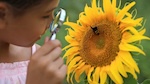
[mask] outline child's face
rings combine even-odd
[[[51,2],[42,3],[42,4],[35,7],[31,8],[28,10],[27,11],[23,16],[18,17],[10,16],[8,21],[8,25],[5,27],[7,28],[6,30],[7,34],[6,32],[5,37],[6,39],[4,40],[10,43],[22,46],[30,46],[38,40],[42,34],[44,34],[45,31],[49,25],[52,20],[52,17],[53,11],[57,6],[59,2],[59,0],[51,0]]]

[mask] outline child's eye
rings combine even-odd
[[[46,19],[50,18],[50,15],[46,15],[48,16],[43,16],[42,18]]]

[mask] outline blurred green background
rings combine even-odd
[[[140,55],[140,53],[137,57],[137,55],[133,56],[136,61],[137,62],[140,69],[140,74],[138,74],[138,80],[139,84],[142,84],[143,81],[146,80],[144,84],[150,84],[149,80],[150,78],[150,41],[144,40],[142,42],[143,50],[145,51],[146,55],[147,56]],[[87,4],[90,5],[90,0],[60,0],[60,3],[58,8],[60,8],[60,7],[66,10],[67,12],[67,16],[69,16],[69,21],[71,21],[76,22],[76,21],[78,18],[78,14],[84,10],[85,3],[89,3]],[[126,2],[136,1],[136,5],[130,10],[137,9],[137,17],[144,17],[144,20],[146,20],[146,24],[145,25],[146,31],[145,35],[150,37],[150,8],[149,3],[150,1],[148,0],[122,0],[121,2],[123,7]],[[68,32],[64,29],[68,27],[64,25],[63,25],[57,35],[57,39],[59,39],[62,43],[62,47],[63,47],[68,44],[65,40],[64,38],[67,33]],[[125,84],[138,84],[133,80],[132,76],[128,76],[130,77],[123,80],[125,80]],[[38,44],[42,45],[44,41],[45,36],[49,36],[50,34],[48,30],[43,36],[41,40],[37,41]],[[64,84],[67,84],[65,79]],[[121,0],[117,0],[118,3]],[[85,83],[80,83],[83,84]],[[63,53],[64,55],[64,52]]]

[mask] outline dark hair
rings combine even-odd
[[[43,0],[0,0],[0,2],[2,2],[6,3],[12,7],[13,9],[14,12],[15,10],[15,14],[19,14],[17,13],[21,14],[22,13],[27,9],[33,6],[35,6],[41,3]]]
[[[42,0],[0,0],[0,2],[5,2],[18,9],[25,9],[32,6],[39,4]]]

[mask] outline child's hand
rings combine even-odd
[[[27,79],[26,84],[58,84],[62,83],[62,82],[64,79],[66,75],[66,69],[67,69],[65,64],[64,64],[63,60],[60,56],[62,51],[61,49],[61,45],[59,41],[58,40],[55,40],[46,42],[45,43],[40,49],[38,49],[36,53],[31,57],[30,62],[28,66]]]

